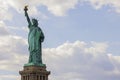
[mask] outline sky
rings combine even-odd
[[[0,80],[20,80],[19,70],[20,72],[23,68],[23,65],[27,63],[29,55],[27,38],[29,31],[27,27],[28,25],[24,13],[24,6],[28,4],[28,12],[31,19],[36,18],[39,22],[39,27],[41,27],[43,31],[45,36],[45,40],[42,44],[43,48],[43,63],[47,65],[47,70],[52,72],[49,76],[49,80],[120,80],[120,39],[119,37],[120,31],[120,0],[0,0],[1,5],[0,6]]]

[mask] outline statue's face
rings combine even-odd
[[[34,25],[38,25],[38,21],[34,19],[32,19],[33,26]]]

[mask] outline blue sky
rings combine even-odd
[[[0,58],[0,65],[2,65],[0,68],[0,80],[20,80],[20,76],[18,73],[19,70],[22,70],[22,66],[27,62],[29,53],[28,50],[27,37],[28,33],[27,24],[23,11],[24,5],[29,4],[29,14],[30,18],[37,18],[39,21],[39,25],[42,29],[45,35],[45,40],[43,44],[43,59],[44,63],[48,66],[48,70],[50,70],[52,74],[50,76],[50,80],[106,80],[119,80],[120,70],[120,49],[119,51],[120,43],[119,33],[120,25],[120,9],[119,0],[40,0],[42,1],[36,0],[9,0],[3,1],[5,0],[0,0],[1,4],[0,9],[0,49],[1,47],[0,53],[1,57]],[[13,68],[10,70],[7,68]]]

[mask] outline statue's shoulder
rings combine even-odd
[[[35,28],[38,30],[41,31],[41,28],[39,26]]]

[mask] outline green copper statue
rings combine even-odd
[[[24,65],[27,66],[35,65],[40,66],[44,66],[44,64],[42,62],[42,49],[41,44],[44,40],[44,35],[41,29],[40,28],[39,26],[38,28],[38,21],[36,19],[32,19],[32,23],[29,17],[27,12],[28,10],[27,6],[25,6],[24,11],[25,11],[25,15],[27,19],[28,23],[29,32],[28,37],[29,51],[30,55],[29,56],[29,62],[26,64]]]

